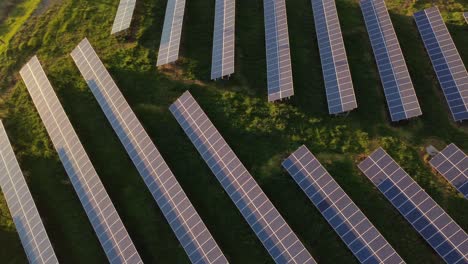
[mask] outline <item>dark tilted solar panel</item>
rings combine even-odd
[[[460,121],[468,119],[468,74],[466,69],[455,45],[437,7],[434,7],[415,13],[414,16],[418,29],[428,53],[449,107],[455,121]]]
[[[430,164],[456,188],[461,193],[468,199],[468,156],[460,149],[454,144],[449,144],[445,149],[440,152],[430,160]]]
[[[264,9],[266,53],[267,71],[268,95],[268,101],[275,101],[291,97],[294,93],[292,73],[289,40],[286,7],[285,0],[263,0]]]
[[[234,73],[235,61],[235,0],[216,0],[215,12],[213,44],[212,58],[211,77],[212,80],[224,77]]]
[[[159,206],[179,241],[184,248],[192,263],[227,263],[226,259],[208,230],[161,155],[123,96],[117,86],[88,41],[84,39],[72,53],[72,57],[105,114],[151,193]]]
[[[316,263],[312,257],[262,190],[226,142],[189,92],[187,90],[175,103],[170,106],[170,110],[183,129],[232,200],[276,263]]]
[[[114,21],[112,28],[111,34],[113,34],[129,28],[131,23],[132,18],[136,3],[136,0],[121,0]]]
[[[74,130],[37,58],[33,57],[20,71],[22,77],[30,94],[62,163],[93,227],[110,263],[143,263],[118,214]]]
[[[362,162],[359,164],[359,168],[407,220],[447,263],[468,263],[467,252],[468,254],[468,237],[465,231],[430,197],[399,165],[381,148],[379,148]]]
[[[380,76],[391,118],[394,122],[422,115],[419,103],[403,55],[384,0],[361,0],[361,8],[364,18],[378,68]]]
[[[173,62],[178,59],[181,36],[185,7],[185,0],[168,0],[167,4],[165,17],[163,26],[163,30],[158,54],[157,62],[157,66],[159,66]]]
[[[25,179],[21,171],[2,122],[0,122],[0,187],[5,197],[10,213],[19,235],[22,244],[29,262],[33,264],[49,264],[58,263],[58,261],[39,214]]]
[[[335,4],[335,0],[312,0],[312,4],[315,22],[317,37],[322,65],[322,69],[327,97],[329,114],[336,114],[349,111],[357,108],[357,104],[356,100],[350,71],[337,12]]]
[[[282,164],[331,226],[361,263],[405,263],[402,259],[374,226],[314,156],[305,146],[302,146],[288,157]]]

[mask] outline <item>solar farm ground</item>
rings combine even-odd
[[[391,124],[363,18],[357,0],[336,0],[359,108],[347,116],[331,117],[328,113],[310,0],[287,0],[287,7],[295,96],[283,103],[267,104],[266,61],[265,57],[263,5],[261,0],[237,1],[236,34],[236,71],[229,81],[210,82],[211,50],[215,1],[187,0],[179,63],[157,70],[156,61],[163,24],[166,1],[158,0],[138,1],[131,30],[117,37],[109,35],[119,0],[62,0],[44,13],[29,18],[5,44],[0,43],[0,113],[58,258],[63,263],[103,263],[107,260],[53,147],[25,86],[20,79],[19,70],[33,55],[37,54],[72,123],[141,256],[146,263],[189,263],[187,257],[79,72],[69,54],[85,36],[89,39],[138,117],[226,256],[233,263],[273,263],[268,254],[171,114],[168,108],[184,91],[189,90],[297,235],[319,263],[357,263],[356,259],[293,180],[281,166],[281,161],[304,143],[319,159],[334,178],[407,263],[442,263],[441,259],[357,168],[357,162],[379,146],[383,147],[435,200],[464,230],[468,230],[468,203],[449,183],[432,172],[424,154],[424,147],[431,143],[440,149],[452,142],[468,153],[468,126],[454,123],[411,14],[437,2],[464,62],[468,66],[468,29],[461,12],[468,10],[468,0],[438,1],[421,0],[417,1],[386,0],[407,63],[423,113],[421,117],[396,124]],[[0,195],[0,263],[26,263],[26,258],[3,198]],[[0,39],[9,33],[0,31]],[[11,12],[12,18],[23,13]]]

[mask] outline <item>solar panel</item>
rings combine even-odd
[[[331,226],[361,263],[405,263],[402,259],[392,247],[366,217],[314,156],[305,146],[302,146],[288,157],[282,164]]]
[[[468,24],[468,12],[464,12],[466,13],[463,13],[465,19]]]
[[[212,80],[224,77],[234,73],[235,51],[235,0],[216,0],[215,13],[214,27],[213,44],[212,59],[211,78]]]
[[[454,144],[449,144],[445,149],[440,152],[430,160],[430,164],[448,181],[461,193],[468,199],[468,158],[466,154]]]
[[[312,4],[315,22],[316,31],[322,65],[322,69],[326,91],[328,104],[328,109],[330,114],[337,114],[350,111],[358,107],[356,100],[350,71],[337,12],[335,0],[312,0]]]
[[[35,56],[21,69],[20,73],[30,94],[62,163],[81,202],[99,240],[110,263],[143,263],[118,214],[74,130],[36,56]]]
[[[284,98],[288,98],[294,94],[290,52],[287,18],[285,0],[263,0],[264,8],[265,32],[266,55],[267,69],[268,97],[269,102],[276,101]]]
[[[24,177],[21,171],[2,122],[0,122],[0,186],[4,195],[14,223],[18,232],[20,239],[27,256],[29,263],[58,263],[58,261],[50,241],[48,237],[31,194]]]
[[[428,53],[449,107],[455,121],[460,121],[468,119],[468,74],[466,69],[455,45],[437,7],[434,7],[415,13],[414,16],[418,29]]]
[[[159,66],[173,62],[178,59],[182,28],[184,14],[185,8],[185,0],[168,0],[161,39],[159,51],[157,61],[157,66]]]
[[[113,34],[129,28],[131,23],[132,18],[136,3],[136,0],[121,0],[114,21],[112,28],[111,34]]]
[[[419,103],[405,61],[384,0],[360,0],[361,8],[375,57],[391,118],[394,122],[422,115]]]
[[[117,86],[88,41],[84,39],[72,53],[72,57],[105,114],[151,193],[159,206],[179,241],[184,248],[192,263],[227,263],[226,259],[218,246],[161,155],[121,93]]]
[[[467,263],[468,243],[468,237],[465,231],[425,192],[382,148],[379,148],[363,161],[359,164],[359,168],[385,196],[405,218],[434,249],[447,263]]]
[[[232,200],[276,263],[316,263],[312,257],[265,194],[228,145],[189,92],[187,90],[175,103],[170,106],[170,110],[183,129]]]

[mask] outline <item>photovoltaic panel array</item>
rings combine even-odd
[[[29,262],[33,264],[49,264],[58,263],[58,261],[50,241],[48,237],[31,194],[15,156],[2,122],[0,122],[0,186],[4,195],[14,223],[18,232],[19,236]]]
[[[87,155],[59,101],[37,58],[33,57],[20,71],[22,77],[30,94],[62,163],[81,202],[99,240],[110,263],[114,264],[127,263],[143,263],[118,214]]]
[[[384,0],[361,0],[361,8],[373,50],[387,102],[391,118],[394,122],[422,115],[419,103],[403,55]]]
[[[91,90],[133,162],[170,225],[176,236],[184,248],[192,263],[228,263],[225,257],[171,171],[132,110],[115,83],[86,38],[77,47],[72,53],[73,58]]]
[[[114,21],[112,28],[111,34],[113,34],[129,28],[131,23],[132,18],[136,3],[136,0],[121,0]]]
[[[464,12],[463,14],[466,22],[468,23],[468,12]]]
[[[381,147],[363,161],[359,164],[359,168],[407,220],[447,263],[468,263],[468,235],[430,196],[399,166]]]
[[[463,194],[466,199],[468,199],[468,158],[466,154],[454,144],[449,144],[445,149],[440,152],[430,160],[430,164],[449,182],[461,193]]]
[[[228,145],[189,92],[187,90],[175,103],[170,106],[170,110],[225,190],[276,263],[316,263],[312,257],[259,186]]]
[[[356,100],[350,71],[349,67],[336,7],[335,0],[312,0],[312,4],[315,22],[317,37],[322,65],[322,69],[327,97],[329,113],[336,114],[350,111],[358,107]]]
[[[447,28],[437,7],[434,7],[415,13],[414,16],[417,26],[429,56],[450,109],[453,117],[455,121],[462,121],[468,119],[468,73]]]
[[[362,212],[314,156],[305,146],[302,146],[288,157],[282,164],[331,226],[361,263],[405,263],[402,259]]]
[[[160,45],[157,61],[157,66],[159,66],[173,62],[178,59],[181,36],[184,15],[185,7],[185,0],[168,0],[167,4],[166,11]]]
[[[289,40],[287,18],[285,0],[263,0],[264,8],[265,32],[266,55],[267,69],[268,97],[268,102],[276,101],[284,98],[288,98],[294,94],[292,71],[291,62]]]
[[[212,80],[233,74],[235,65],[235,0],[216,0],[215,13],[214,29],[213,44],[212,59],[211,78]]]

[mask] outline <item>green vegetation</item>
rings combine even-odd
[[[23,25],[31,16],[41,1],[42,0],[2,0],[0,3],[0,39],[4,42],[0,44],[0,55],[5,51],[8,44],[11,39],[20,29]]]
[[[345,190],[408,263],[443,263],[440,259],[388,202],[357,169],[356,162],[379,145],[384,147],[464,229],[468,230],[468,206],[465,200],[443,180],[432,172],[425,161],[424,147],[431,143],[440,149],[452,141],[467,152],[468,148],[467,126],[453,123],[412,18],[412,12],[428,6],[435,1],[423,0],[387,0],[391,14],[424,114],[421,118],[395,124],[390,123],[383,93],[362,17],[357,0],[336,0],[358,100],[359,108],[345,117],[328,116],[310,0],[287,0],[287,7],[296,96],[287,102],[272,104],[266,103],[266,74],[262,0],[237,1],[236,72],[229,81],[209,82],[212,34],[215,1],[197,0],[187,1],[180,63],[160,71],[155,66],[166,2],[161,0],[138,1],[132,29],[123,36],[110,36],[111,25],[118,5],[118,0],[64,0],[45,13],[30,18],[11,39],[5,52],[0,58],[1,113],[23,170],[61,263],[105,263],[105,257],[18,73],[21,66],[34,54],[38,55],[67,113],[141,255],[146,263],[188,263],[187,258],[79,73],[69,54],[82,38],[88,37],[224,252],[232,263],[272,263],[271,259],[169,112],[167,107],[188,88],[276,206],[319,263],[357,263],[353,256],[280,165],[282,159],[302,144],[306,144],[317,156]],[[22,263],[26,260],[2,197],[0,203],[0,259],[2,263]],[[440,1],[451,33],[464,60],[468,64],[468,28],[457,12],[468,9],[468,0]],[[24,13],[32,13],[33,7],[29,6]]]

